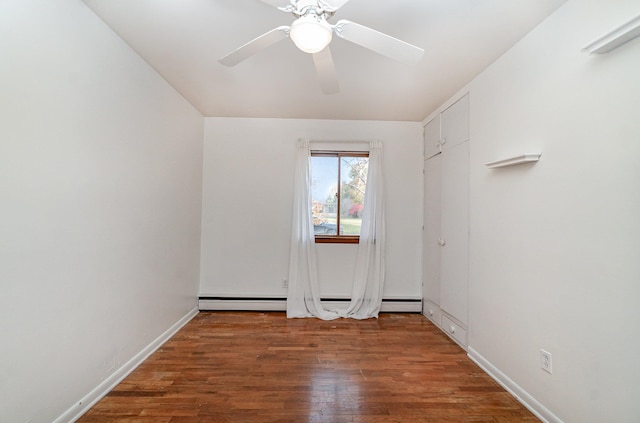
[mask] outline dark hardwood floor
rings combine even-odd
[[[285,313],[231,312],[203,312],[197,316],[78,421],[82,423],[101,422],[151,422],[164,423],[225,422],[394,423],[439,422],[539,422],[536,418],[470,360],[463,351],[420,314],[381,314],[379,319],[322,321],[315,319],[286,319]]]

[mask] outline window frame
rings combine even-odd
[[[360,235],[340,235],[341,192],[341,157],[364,157],[369,158],[369,151],[324,150],[322,149],[313,150],[310,151],[310,157],[334,157],[338,158],[337,189],[337,204],[336,221],[337,235],[314,235],[315,243],[322,244],[359,244]]]

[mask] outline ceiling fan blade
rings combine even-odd
[[[403,63],[410,64],[416,64],[422,58],[424,51],[423,49],[410,44],[370,28],[347,20],[339,20],[334,27],[335,34],[344,39],[369,49],[373,51]]]
[[[349,0],[319,0],[319,3],[326,8],[332,11],[336,11],[337,10],[346,4]]]
[[[262,2],[275,7],[277,8],[290,6],[291,2],[288,0],[259,0],[262,1]]]
[[[322,91],[325,94],[337,94],[340,90],[338,81],[332,56],[329,45],[319,52],[312,55],[313,59],[319,79]]]
[[[234,66],[248,58],[261,50],[270,46],[283,39],[288,37],[290,28],[289,26],[281,26],[262,35],[247,43],[223,57],[217,61],[226,66]]]

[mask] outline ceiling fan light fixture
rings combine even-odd
[[[314,15],[307,15],[299,18],[292,23],[290,30],[290,37],[297,47],[301,50],[307,53],[316,53],[323,50],[331,41],[333,31],[331,27],[325,20]]]

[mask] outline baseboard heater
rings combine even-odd
[[[235,297],[213,296],[199,296],[199,310],[204,311],[286,311],[286,298],[282,297],[275,298],[269,297]],[[388,298],[382,300],[381,312],[395,312],[422,313],[422,303],[421,299],[404,298]],[[323,305],[330,308],[343,306],[350,301],[350,299],[336,298],[322,298]]]

